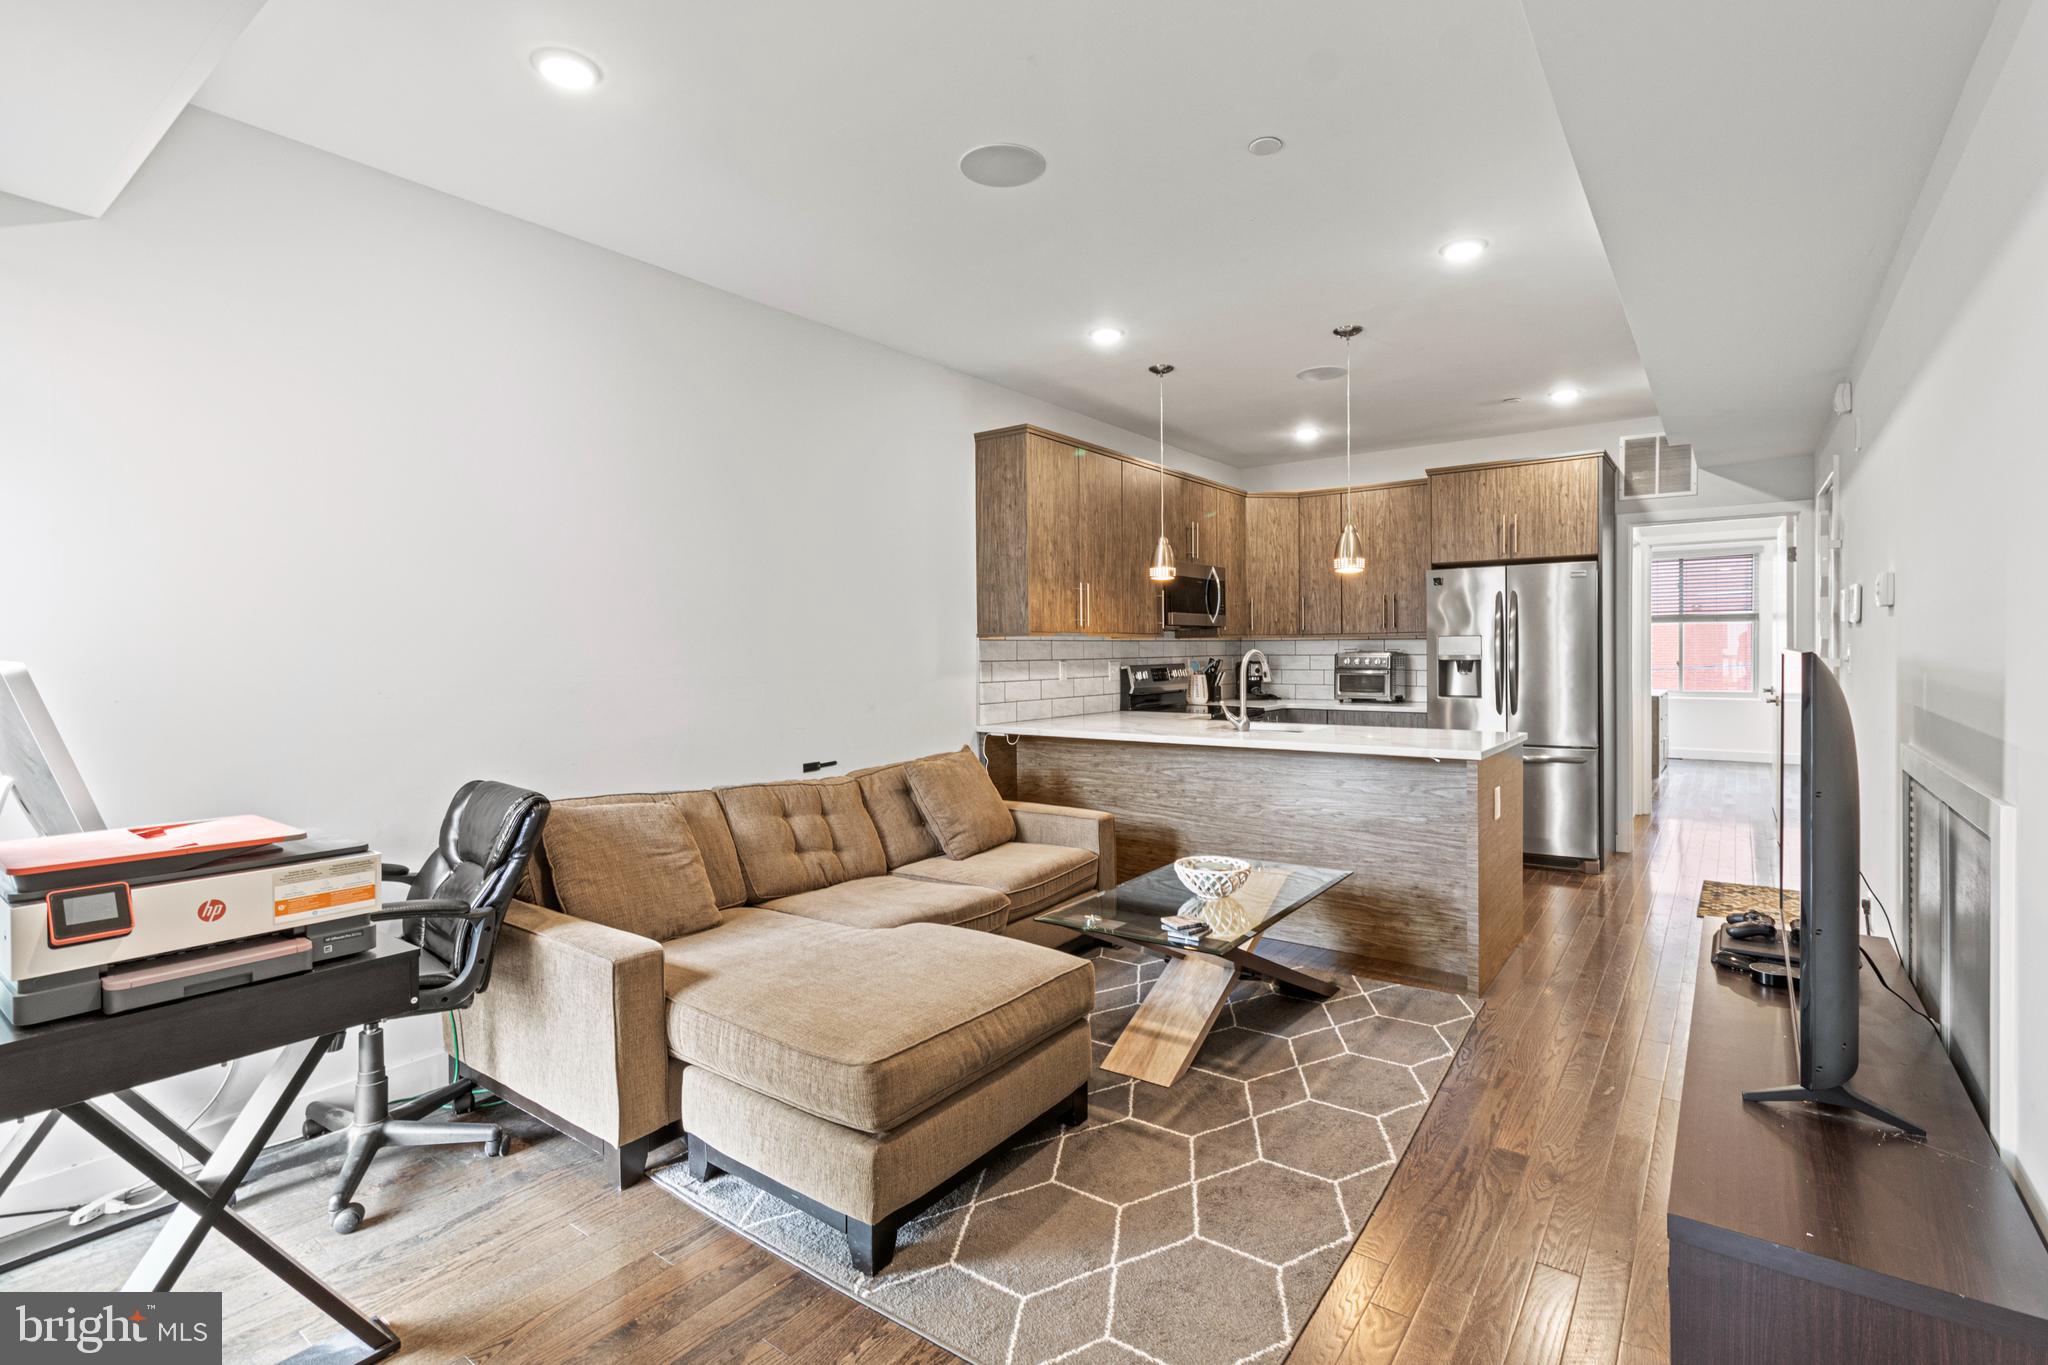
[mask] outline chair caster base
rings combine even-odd
[[[307,1120],[302,1123],[301,1136],[303,1140],[311,1140],[325,1135],[330,1131],[322,1125],[311,1120]]]
[[[488,1158],[493,1158],[505,1156],[509,1149],[509,1137],[501,1131],[496,1133],[485,1141],[483,1145],[483,1155]]]
[[[333,1231],[338,1234],[345,1235],[352,1233],[359,1228],[364,1218],[365,1210],[361,1204],[351,1202],[332,1212],[331,1223]]]

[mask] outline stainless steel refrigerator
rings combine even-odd
[[[1525,856],[1596,861],[1602,859],[1602,669],[1601,562],[1587,561],[1432,569],[1429,581],[1428,683],[1430,724],[1437,728],[1525,731],[1524,768]]]

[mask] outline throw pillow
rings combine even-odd
[[[565,913],[659,941],[666,941],[718,925],[720,915],[704,861],[681,811],[669,801],[653,801],[568,807],[556,809],[543,836],[557,901]]]
[[[907,781],[918,808],[949,859],[961,860],[1011,841],[1016,837],[1015,817],[972,752],[964,748],[956,753],[917,761],[908,766]]]

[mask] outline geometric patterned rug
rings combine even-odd
[[[1473,1020],[1479,1001],[1456,994],[1349,977],[1329,1002],[1289,1000],[1263,982],[1242,982],[1188,1074],[1170,1089],[1095,1070],[1087,1124],[1070,1130],[1046,1123],[1024,1131],[899,1233],[895,1259],[875,1278],[853,1270],[841,1235],[731,1174],[695,1183],[679,1161],[654,1171],[654,1179],[690,1204],[825,1282],[976,1365],[1155,1361],[1175,1365],[1221,1365],[1284,1357],[1381,1196]],[[1096,949],[1097,1001],[1091,1020],[1098,1063],[1164,964],[1135,949]]]

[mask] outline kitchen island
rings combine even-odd
[[[1102,809],[1116,816],[1119,881],[1196,852],[1278,860],[1350,870],[1350,878],[1270,930],[1268,939],[1326,947],[1420,980],[1482,992],[1523,936],[1521,734],[1341,725],[1255,724],[1248,732],[1198,715],[1121,712],[981,727],[990,775],[1007,798]]]

